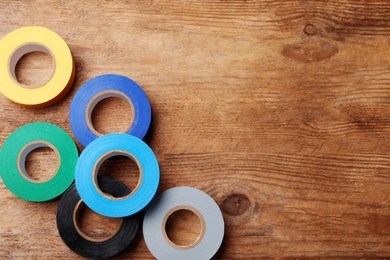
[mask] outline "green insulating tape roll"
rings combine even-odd
[[[3,182],[8,189],[17,196],[25,200],[37,202],[50,200],[60,195],[71,185],[74,180],[74,172],[78,157],[77,147],[71,137],[62,129],[49,123],[38,122],[25,125],[19,128],[8,137],[2,147],[0,166],[0,170]],[[40,182],[31,178],[26,171],[25,166],[25,161],[28,154],[35,149],[41,147],[48,147],[54,150],[57,156],[57,165],[53,176],[48,180]]]

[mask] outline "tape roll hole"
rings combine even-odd
[[[105,154],[100,158],[95,166],[95,176],[93,181],[95,186],[100,193],[104,196],[110,199],[124,199],[129,197],[137,190],[141,183],[142,177],[142,171],[137,160],[129,153],[125,151],[111,151]],[[98,185],[95,178],[99,175],[107,175],[120,181],[124,183],[132,192],[127,195],[123,197],[114,197],[111,195],[103,192]]]
[[[123,222],[123,218],[111,218],[103,216],[89,209],[81,199],[77,204],[73,212],[73,222],[78,233],[85,239],[89,241],[97,242],[101,242],[109,240],[113,237],[118,233]]]
[[[56,64],[55,59],[52,53],[49,49],[42,45],[31,43],[33,44],[25,44],[14,50],[9,60],[9,72],[15,82],[20,86],[26,88],[38,88],[44,85],[49,82],[54,74]]]
[[[188,206],[180,206],[172,209],[166,214],[163,220],[163,225],[162,227],[165,240],[172,246],[176,248],[186,250],[194,247],[201,242],[204,236],[206,228],[205,221],[203,217],[198,210],[192,207]]]
[[[134,106],[130,98],[125,95],[121,92],[112,90],[101,92],[93,98],[91,100],[87,106],[86,113],[86,121],[89,128],[96,136],[100,136],[111,133],[127,133],[131,128],[133,124],[135,112],[134,111]]]
[[[48,143],[43,141],[39,141],[28,144],[23,148],[19,154],[18,159],[18,167],[19,171],[24,178],[31,182],[42,183],[50,180],[56,175],[59,168],[60,162],[59,152],[55,147]]]

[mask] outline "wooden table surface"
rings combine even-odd
[[[175,186],[192,186],[203,190],[213,197],[222,209],[226,227],[225,239],[215,259],[253,259],[263,257],[301,257],[305,256],[342,257],[390,256],[390,1],[286,1],[282,0],[180,1],[157,0],[141,1],[4,1],[0,2],[0,37],[22,26],[35,25],[44,26],[58,33],[68,44],[74,56],[77,67],[76,80],[70,93],[56,105],[40,110],[21,108],[0,95],[0,143],[19,126],[35,121],[51,122],[62,127],[74,138],[70,128],[68,114],[70,102],[75,93],[84,82],[100,74],[115,73],[130,77],[142,86],[150,99],[153,111],[153,124],[148,142],[158,158],[161,171],[160,192]],[[32,203],[16,198],[0,180],[0,258],[50,258],[61,257],[72,259],[78,257],[61,241],[56,226],[55,217],[58,200],[46,203]],[[117,131],[123,128],[131,116],[122,102],[107,100],[94,111],[94,125],[103,132]],[[50,73],[51,59],[41,54],[30,54],[18,64],[18,80],[31,86],[44,81]],[[43,178],[54,170],[53,154],[45,150],[31,154],[28,160],[29,171],[38,172],[36,177]],[[127,172],[131,163],[120,157],[107,163],[102,173],[116,177],[131,186],[138,176]],[[87,212],[83,221],[85,231],[97,236],[106,234],[117,222]],[[135,243],[117,257],[133,259],[152,259],[140,231]],[[184,217],[176,229],[186,238],[196,233]],[[84,148],[77,142],[80,153]]]

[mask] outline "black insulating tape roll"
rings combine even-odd
[[[129,246],[134,239],[139,227],[140,220],[139,215],[133,215],[128,217],[122,218],[122,223],[117,233],[112,237],[104,241],[92,241],[85,238],[77,231],[76,224],[74,221],[74,212],[81,199],[77,191],[75,183],[67,189],[61,199],[57,211],[57,227],[61,237],[65,244],[74,252],[82,256],[92,258],[106,258],[111,257],[119,253]],[[108,193],[115,197],[122,197],[127,195],[131,192],[129,188],[121,182],[110,177],[106,176],[99,176],[98,179],[99,186],[104,193]]]

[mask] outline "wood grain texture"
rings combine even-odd
[[[150,99],[153,110],[152,132],[148,142],[158,157],[161,169],[160,191],[179,185],[191,186],[204,190],[214,198],[221,207],[226,223],[226,236],[216,259],[254,259],[264,257],[357,257],[390,256],[390,88],[390,1],[341,1],[278,0],[186,1],[151,0],[143,1],[0,1],[0,37],[21,26],[40,25],[56,31],[68,43],[77,64],[77,77],[70,94],[57,104],[49,108],[34,110],[18,107],[0,95],[0,143],[18,127],[37,120],[55,123],[71,134],[68,112],[72,97],[80,86],[91,77],[106,73],[117,73],[131,77],[144,88]],[[70,259],[77,258],[61,241],[55,223],[55,213],[58,201],[46,203],[28,203],[17,198],[0,182],[0,258],[33,259],[64,257]],[[140,233],[134,246],[121,254],[119,258],[152,259]],[[121,125],[121,114],[114,113],[106,119]],[[32,75],[21,71],[21,77]]]

